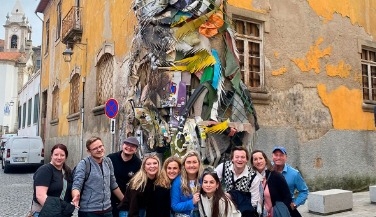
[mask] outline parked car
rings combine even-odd
[[[25,166],[34,166],[38,167],[44,164],[44,148],[43,143],[41,137],[37,136],[13,136],[6,141],[3,148],[1,148],[3,152],[2,155],[2,169],[4,169],[4,173],[10,172],[12,168],[16,167]]]
[[[0,143],[0,160],[2,160],[3,152],[3,150],[5,143],[10,137],[17,136],[17,134],[5,134],[1,136]]]

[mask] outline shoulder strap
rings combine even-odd
[[[66,192],[67,186],[67,181],[64,177],[65,172],[63,168],[62,170],[63,176],[63,187],[60,197],[61,200],[64,200]]]
[[[204,207],[202,201],[201,194],[199,195],[200,199],[200,202],[204,216],[205,217],[207,217]]]
[[[90,160],[89,158],[85,158],[83,159],[85,163],[85,176],[84,183],[87,181],[91,171],[91,165]]]

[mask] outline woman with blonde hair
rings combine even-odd
[[[171,207],[176,217],[198,217],[199,215],[197,203],[199,202],[200,198],[200,187],[199,178],[202,174],[203,168],[201,164],[200,157],[198,153],[194,151],[188,151],[184,156],[182,160],[182,166],[181,173],[173,182],[171,188]]]
[[[155,183],[153,195],[151,199],[153,202],[146,207],[146,217],[169,217],[171,214],[171,199],[170,194],[171,182],[180,174],[181,166],[181,162],[179,158],[175,156],[171,156],[166,159],[163,164],[162,169]]]
[[[145,217],[145,210],[148,205],[154,201],[150,201],[151,196],[153,195],[154,183],[158,176],[160,171],[160,160],[155,154],[145,155],[142,161],[141,168],[134,176],[130,181],[128,186],[126,190],[124,198],[118,207],[120,211],[119,213],[119,217],[140,217],[138,216]]]

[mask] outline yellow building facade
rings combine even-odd
[[[376,104],[376,26],[375,3],[371,1],[319,1],[315,0],[297,1],[282,0],[220,1],[196,0],[204,6],[198,7],[190,0],[191,5],[185,5],[180,1],[75,1],[41,0],[35,11],[44,15],[41,87],[42,118],[41,133],[47,149],[56,143],[66,143],[73,154],[69,161],[73,165],[86,154],[85,140],[93,135],[102,137],[108,153],[119,150],[118,144],[126,137],[131,135],[140,136],[149,151],[164,152],[167,146],[173,153],[182,154],[183,147],[194,147],[209,156],[213,148],[222,154],[229,144],[238,144],[236,138],[220,135],[213,136],[206,121],[210,120],[238,130],[241,143],[251,149],[260,149],[270,154],[275,144],[287,147],[289,162],[301,171],[312,189],[339,187],[351,189],[362,188],[376,179],[372,172],[376,165],[376,142],[374,108]],[[105,114],[105,101],[113,97],[119,102],[119,113],[116,117],[115,134],[111,134],[110,120]],[[184,115],[184,109],[190,101],[184,100],[182,105],[172,101],[179,99],[179,88],[187,92],[184,98],[203,97],[202,101],[191,101],[192,108]],[[208,92],[197,94],[193,92],[204,85]],[[217,113],[201,111],[200,107],[208,109],[219,108]],[[218,163],[216,158],[202,158],[211,164]],[[360,183],[359,180],[369,180],[359,186],[346,183]],[[195,130],[205,132],[207,137],[195,134]],[[63,52],[72,59],[65,63]],[[184,136],[184,145],[180,145],[180,133]],[[221,86],[213,83],[219,77]],[[149,7],[143,7],[146,3],[155,2]],[[219,95],[223,100],[215,103]],[[241,113],[245,118],[234,117]],[[357,162],[348,162],[356,157]],[[217,78],[218,66],[221,73]],[[205,86],[205,79],[211,83]],[[185,52],[187,44],[190,50]],[[200,61],[194,62],[196,56]]]

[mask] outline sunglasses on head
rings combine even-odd
[[[205,168],[203,172],[203,175],[208,174],[217,174],[215,170],[211,167],[210,166],[206,168]]]

